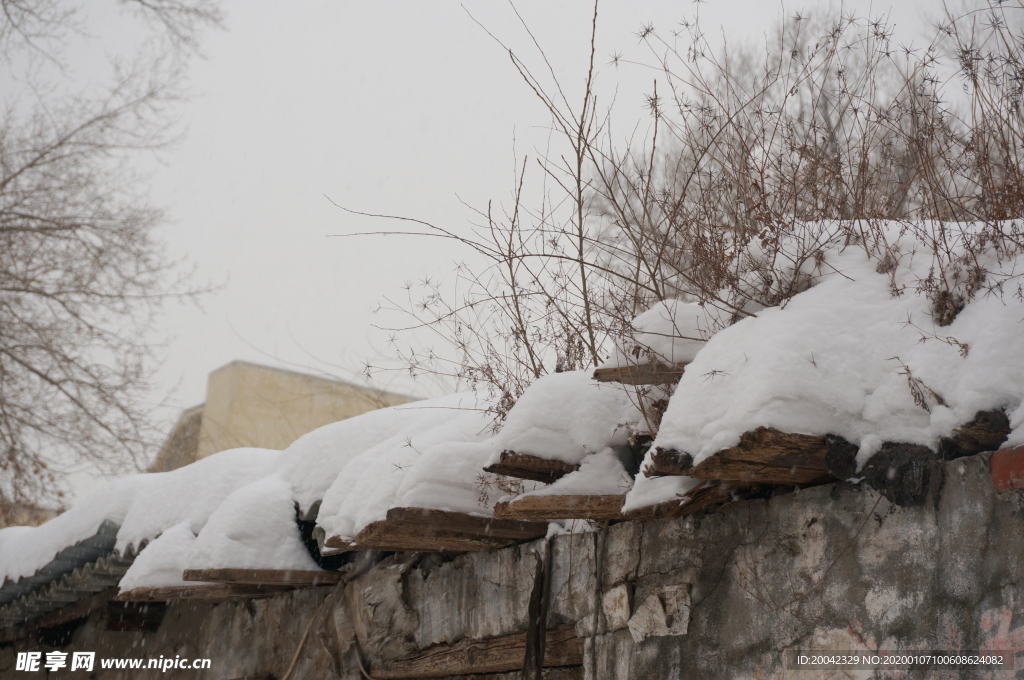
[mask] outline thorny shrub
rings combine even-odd
[[[768,306],[783,305],[828,270],[824,253],[836,244],[863,248],[883,274],[894,270],[900,256],[882,225],[893,222],[930,252],[932,271],[913,291],[929,297],[936,326],[948,325],[967,301],[984,290],[1022,295],[1019,275],[1000,280],[984,267],[983,251],[1000,259],[1015,257],[1024,246],[1024,175],[1021,164],[1024,135],[1022,55],[1024,4],[1019,0],[943,15],[930,45],[918,50],[895,46],[887,23],[846,14],[815,22],[798,15],[786,18],[761,52],[727,49],[715,55],[696,22],[683,23],[670,40],[649,25],[637,34],[649,49],[657,79],[647,101],[651,123],[643,142],[620,147],[611,136],[611,117],[599,111],[594,88],[597,5],[594,10],[586,85],[581,102],[571,106],[557,79],[547,85],[511,50],[511,62],[547,109],[565,150],[538,159],[543,181],[553,187],[535,210],[523,204],[528,162],[524,159],[509,209],[497,215],[490,204],[469,236],[421,223],[428,230],[467,244],[489,264],[481,269],[459,266],[453,295],[434,282],[425,283],[421,295],[390,306],[414,318],[410,327],[428,329],[455,348],[455,355],[429,350],[398,353],[412,373],[441,373],[492,391],[497,425],[531,381],[547,373],[599,365],[612,342],[630,344],[631,320],[657,301],[676,298],[701,303],[708,311],[708,334]],[[646,410],[665,393],[635,392]]]

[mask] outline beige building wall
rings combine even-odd
[[[196,460],[204,403],[182,412],[172,429],[170,434],[162,445],[155,460],[148,470],[150,472],[163,472],[179,468],[189,464]]]
[[[240,361],[235,361],[212,372],[208,379],[206,399],[202,412],[195,458],[199,459],[220,451],[241,447],[283,449],[301,436],[319,427],[376,409],[414,401],[411,397],[362,387],[348,383]]]

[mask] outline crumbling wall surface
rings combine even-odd
[[[83,625],[69,627],[70,639],[57,647],[50,638],[24,640],[0,650],[0,678],[28,680],[35,678],[74,678],[94,680],[133,680],[137,678],[252,679],[280,678],[291,661],[298,642],[311,618],[328,595],[329,589],[318,588],[294,591],[272,598],[215,604],[201,603],[177,603],[169,605],[156,631],[108,631],[110,615],[105,609],[93,613]],[[16,653],[23,651],[40,651],[44,653],[55,650],[67,652],[69,668],[71,652],[95,652],[97,661],[92,673],[66,668],[53,672],[19,672],[15,670]],[[99,659],[176,659],[208,659],[212,661],[210,670],[102,670]],[[337,678],[334,659],[318,639],[309,639],[304,647],[305,653],[296,665],[295,678]]]
[[[917,507],[897,507],[870,490],[835,483],[764,501],[750,501],[701,518],[647,523],[633,545],[640,558],[633,582],[633,610],[667,587],[690,584],[687,633],[680,635],[652,635],[637,642],[627,629],[602,634],[595,639],[598,678],[808,677],[807,672],[787,674],[782,661],[783,651],[816,649],[855,652],[933,650],[1024,650],[1024,609],[1020,595],[1024,579],[1024,518],[1017,493],[998,496],[993,492],[986,455],[946,462],[931,486],[927,500]],[[954,673],[935,673],[927,677],[1018,677],[960,670]],[[814,677],[870,677],[871,673],[817,672]],[[626,548],[613,540],[614,550]]]
[[[537,634],[537,612],[546,612],[546,629],[580,637],[571,668],[548,668],[543,675],[550,680],[632,680],[701,678],[1024,677],[1024,671],[993,674],[988,671],[916,672],[899,675],[866,671],[798,672],[784,667],[784,652],[810,649],[857,652],[935,650],[1022,653],[1018,663],[1024,668],[1024,504],[1018,492],[996,495],[992,488],[987,454],[941,464],[931,479],[927,500],[914,507],[898,507],[871,489],[839,482],[766,499],[733,503],[711,512],[678,519],[614,524],[598,532],[559,536],[493,552],[457,556],[394,554],[337,589],[316,588],[251,602],[214,605],[172,604],[155,633],[107,632],[102,614],[94,614],[63,649],[97,651],[99,656],[183,656],[212,658],[211,671],[181,671],[162,676],[226,680],[233,678],[283,678],[308,626],[309,631],[291,678],[363,679],[360,662],[371,677],[452,677],[456,675],[409,675],[410,664],[433,654],[437,669],[479,670],[495,647],[508,650]],[[151,677],[137,672],[99,671],[96,679]],[[511,680],[517,673],[481,672],[468,678]],[[0,653],[0,670],[16,652],[32,646],[24,642]]]

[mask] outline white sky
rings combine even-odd
[[[171,253],[196,263],[198,280],[227,281],[222,290],[206,299],[202,309],[169,306],[164,322],[170,339],[155,401],[176,389],[169,403],[175,410],[202,402],[208,372],[232,360],[241,359],[351,377],[365,359],[386,351],[387,333],[374,329],[373,311],[382,295],[401,296],[403,280],[451,276],[454,261],[469,256],[442,240],[405,237],[328,238],[332,234],[388,228],[389,224],[348,215],[332,206],[323,195],[354,209],[416,217],[456,230],[466,229],[473,215],[459,200],[484,209],[489,199],[506,202],[513,188],[515,148],[520,157],[545,142],[549,118],[513,68],[506,53],[470,17],[468,12],[535,67],[541,63],[508,3],[495,1],[363,2],[312,0],[302,3],[226,0],[227,31],[206,34],[202,47],[207,59],[192,64],[190,83],[197,96],[180,109],[188,137],[166,154],[151,180],[153,200],[166,207],[172,220],[162,232]],[[648,22],[666,37],[681,18],[693,16],[698,4],[653,0],[605,0],[599,14],[597,60],[605,92],[618,85],[617,103],[624,115],[642,119],[644,98],[656,73],[639,67],[607,65],[612,52],[621,52],[624,59],[652,60],[634,33]],[[516,4],[570,90],[579,93],[585,73],[591,1],[519,0]],[[809,3],[783,5],[751,0],[710,0],[699,6],[705,32],[735,40],[763,37],[782,14],[815,14],[828,5]],[[923,18],[941,12],[941,1],[844,3],[859,14],[888,14],[897,28],[897,42],[923,43]],[[397,379],[391,387],[425,395],[437,388]],[[84,475],[75,476],[78,492],[93,486]]]

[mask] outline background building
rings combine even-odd
[[[412,397],[355,385],[345,382],[242,361],[234,361],[210,373],[208,378],[205,403],[183,411],[150,468],[151,472],[169,471],[221,451],[241,447],[283,449],[303,435],[324,425],[349,418],[373,410],[413,401]]]

